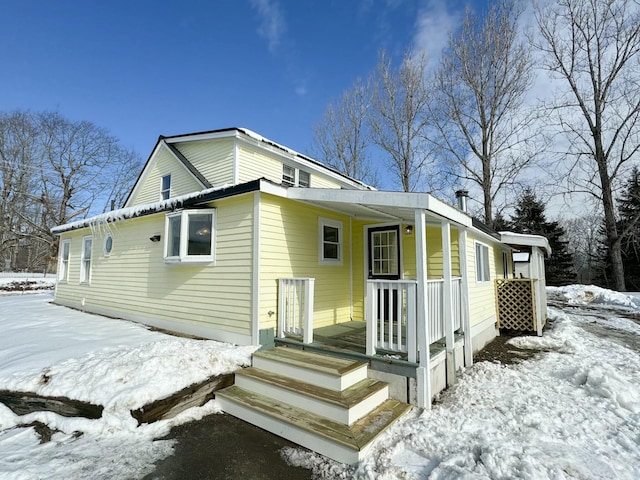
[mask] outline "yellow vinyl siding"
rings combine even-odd
[[[239,183],[244,183],[261,178],[265,178],[279,184],[282,180],[282,161],[274,156],[243,145],[238,145],[238,179]]]
[[[82,237],[92,231],[88,229],[65,234],[61,238],[71,238],[70,273],[69,283],[58,285],[56,297],[79,305],[84,297],[88,310],[90,306],[122,312],[124,317],[128,315],[149,317],[176,322],[176,330],[181,322],[246,335],[251,335],[252,221],[253,203],[250,194],[216,202],[215,248],[216,266],[165,266],[163,259],[165,213],[93,228],[93,256],[91,286],[78,285],[81,244]],[[113,249],[109,257],[105,258],[102,250],[103,238],[109,229],[113,237]],[[153,243],[148,238],[159,233],[163,236],[161,242]]]
[[[261,220],[260,257],[260,328],[276,328],[276,315],[268,316],[269,311],[277,312],[277,291],[279,278],[300,277],[315,277],[314,316],[314,326],[318,327],[350,320],[350,268],[349,245],[351,234],[349,230],[349,218],[329,211],[265,194],[261,194],[260,214]],[[341,221],[343,225],[342,265],[320,265],[318,253],[318,217]]]
[[[316,171],[309,171],[310,175],[310,187],[315,188],[341,188],[341,184],[330,178],[315,172]]]
[[[227,184],[232,184],[234,181],[234,139],[228,138],[214,140],[178,143],[174,145],[204,177],[214,186],[219,186]]]
[[[171,174],[171,197],[182,195],[202,190],[202,186],[184,166],[168,151],[166,147],[161,146],[155,160],[151,165],[135,197],[132,197],[128,203],[129,206],[151,203],[160,202],[161,180],[164,175]]]
[[[492,317],[495,317],[496,312],[494,279],[502,277],[502,250],[497,247],[490,244],[483,240],[478,240],[471,234],[469,234],[467,244],[468,278],[469,292],[470,320],[472,325],[480,323]],[[490,282],[477,282],[476,277],[476,258],[475,245],[476,241],[488,245],[490,272]]]

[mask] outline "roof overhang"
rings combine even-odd
[[[547,238],[540,235],[526,234],[522,234],[511,232],[500,232],[502,242],[514,246],[521,246],[536,247],[544,249],[549,256],[553,252]]]
[[[426,193],[355,190],[346,190],[290,187],[287,191],[287,197],[291,199],[308,202],[328,209],[342,212],[355,217],[370,219],[386,219],[414,223],[416,210],[425,210],[429,216],[442,218],[464,227],[472,227],[472,221],[470,216]]]

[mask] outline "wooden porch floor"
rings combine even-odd
[[[342,353],[347,355],[354,354],[361,356],[366,356],[366,322],[358,321],[350,321],[314,329],[313,336],[313,343],[309,345],[314,349],[325,350],[337,353]],[[407,353],[385,351],[378,348],[376,353],[376,357],[383,358],[391,358],[407,362]],[[443,342],[436,342],[430,345],[430,354],[432,357],[445,349]],[[290,335],[286,339],[302,343],[302,336]]]

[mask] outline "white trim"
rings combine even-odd
[[[491,282],[491,273],[490,250],[489,245],[486,244],[477,240],[474,240],[475,269],[475,278],[476,284],[486,284]],[[487,252],[486,259],[487,264],[485,265],[484,260],[484,256],[483,254],[479,260],[477,246],[485,247]],[[480,280],[478,273],[479,273],[478,266],[481,265],[482,269],[482,277]],[[488,278],[484,279],[484,274],[487,273],[485,267],[488,269]]]
[[[170,213],[165,216],[164,245],[163,255],[165,264],[198,264],[215,265],[216,209],[210,208],[208,209],[202,209],[184,210]],[[211,215],[210,250],[210,255],[188,255],[189,231],[189,217],[194,215]],[[168,250],[170,238],[170,219],[180,216],[180,232],[179,255],[175,256],[170,256]]]
[[[512,232],[500,232],[501,240],[504,243],[512,245],[522,245],[543,248],[551,256],[552,251],[547,238],[541,235],[527,234],[520,234]]]
[[[394,209],[402,208],[413,209],[422,209],[450,220],[455,223],[468,227],[472,227],[472,220],[468,215],[426,193],[378,191],[314,188],[289,188],[287,194],[288,198],[298,200],[324,202],[340,204],[359,204],[372,207],[386,207]],[[497,243],[499,240],[494,239]]]
[[[81,252],[80,276],[79,281],[80,284],[90,284],[91,280],[91,274],[93,258],[93,235],[87,235],[82,237]],[[87,270],[87,266],[86,264],[87,260],[85,256],[86,255],[85,244],[86,240],[91,240],[91,247],[89,253],[90,254],[88,262],[88,272]]]
[[[455,383],[457,366],[455,360],[455,346],[453,322],[453,298],[451,280],[452,282],[451,249],[451,239],[450,224],[447,220],[442,220],[440,229],[441,234],[443,261],[443,317],[445,329],[445,345],[447,361],[446,368],[446,376],[447,386],[451,386]]]
[[[171,172],[168,173],[160,176],[160,196],[159,201],[162,201],[167,200],[171,198],[171,194],[172,178]],[[168,189],[164,189],[164,179],[168,177],[169,179],[169,187]],[[168,192],[168,196],[164,199],[164,192]]]
[[[464,337],[464,358],[466,367],[470,367],[473,363],[472,337],[470,319],[470,307],[469,284],[468,257],[467,244],[468,240],[467,229],[463,228],[458,230],[459,261],[460,263],[460,273],[462,280],[462,321]]]
[[[260,299],[259,295],[260,291],[260,248],[261,244],[260,227],[261,220],[260,211],[260,191],[255,191],[253,199],[253,214],[252,259],[252,322],[251,329],[252,345],[260,345],[259,333],[260,325]]]
[[[240,156],[239,155],[239,148],[238,143],[234,140],[233,149],[233,173],[232,171],[233,178],[232,180],[234,185],[237,185],[239,182],[239,172],[240,168],[239,161]]]
[[[354,302],[354,287],[353,282],[354,278],[353,263],[353,227],[352,218],[353,217],[349,216],[349,271],[350,279],[349,283],[350,297],[350,318],[353,322],[354,308],[353,304]]]
[[[344,233],[343,222],[336,220],[323,217],[318,217],[318,261],[320,265],[343,266],[344,246]],[[338,250],[338,259],[325,258],[324,253],[324,245],[325,241],[324,236],[324,228],[325,226],[334,228],[338,230],[338,240],[337,244]]]
[[[199,337],[204,338],[241,345],[251,345],[251,336],[247,334],[243,334],[221,330],[211,327],[204,326],[201,324],[193,324],[181,321],[170,320],[166,320],[134,314],[104,307],[86,304],[83,307],[80,302],[73,301],[63,298],[55,298],[53,302],[54,304],[77,309],[81,309],[86,312],[107,316],[118,320],[135,322],[163,329],[174,332],[192,335]]]
[[[416,315],[419,356],[419,367],[416,372],[417,403],[419,407],[430,409],[432,396],[431,377],[430,341],[428,327],[428,311],[425,290],[428,278],[426,232],[426,212],[422,209],[416,209],[414,213],[415,223],[416,273],[417,286],[416,305]]]

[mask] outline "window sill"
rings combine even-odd
[[[200,259],[184,258],[178,258],[170,257],[168,258],[164,258],[164,264],[168,266],[214,266],[215,263],[212,257],[208,257]]]

